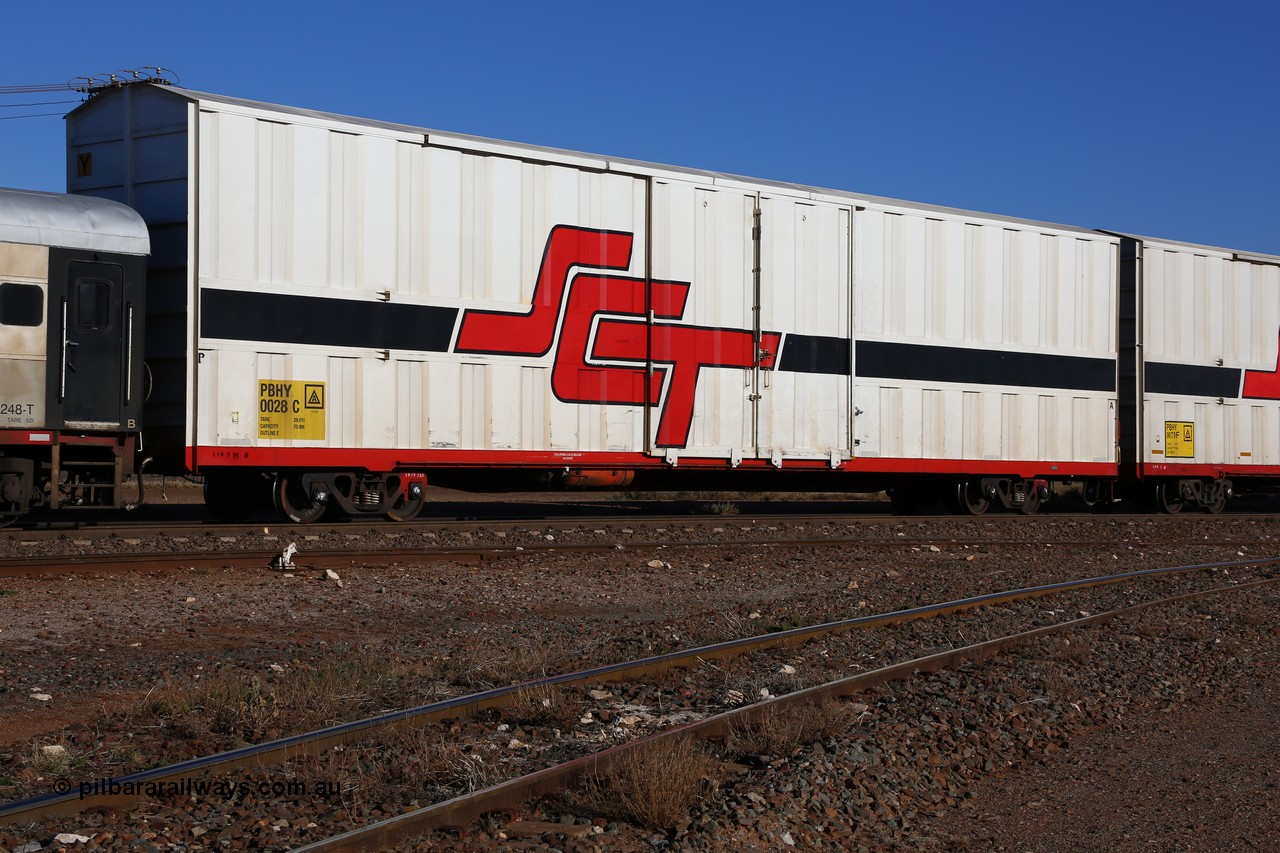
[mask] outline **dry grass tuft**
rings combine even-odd
[[[505,644],[492,641],[482,641],[466,646],[459,653],[435,660],[435,675],[443,681],[471,689],[487,689],[519,683],[563,671],[568,668],[573,659],[563,641],[548,637],[533,637],[525,640]]]
[[[455,745],[443,744],[436,749],[432,756],[432,773],[444,789],[452,792],[450,796],[459,792],[470,793],[495,785],[505,780],[507,776],[494,760],[478,752],[465,752]]]
[[[214,670],[198,681],[183,683],[166,682],[147,695],[131,714],[145,719],[159,719],[196,733],[204,731],[236,736],[253,742],[279,727],[301,730],[365,716],[393,708],[408,707],[434,698],[428,680],[421,676],[420,668],[373,652],[354,650],[340,653],[282,672],[257,673],[230,667]]]
[[[811,704],[778,706],[770,709],[758,720],[735,724],[725,742],[725,751],[731,755],[767,755],[781,757],[789,756],[804,746],[838,737],[854,724],[854,714],[850,705],[831,699],[825,699]]]
[[[330,780],[338,787],[340,805],[354,818],[366,817],[371,809],[389,802],[398,803],[411,797],[421,802],[441,801],[493,785],[506,778],[494,758],[475,751],[465,751],[456,744],[441,742],[437,733],[429,728],[386,729],[357,743],[335,747],[319,756],[299,760],[294,769],[300,773]]]
[[[1064,667],[1057,663],[1051,661],[1046,663],[1042,677],[1042,684],[1047,695],[1059,698],[1067,698],[1075,693],[1076,686],[1074,680]]]
[[[1049,657],[1058,662],[1071,665],[1078,665],[1087,660],[1092,652],[1094,642],[1088,637],[1080,633],[1051,639]]]
[[[697,802],[715,797],[720,787],[715,776],[717,764],[700,745],[687,736],[663,741],[623,754],[605,775],[593,774],[583,779],[582,794],[587,805],[605,815],[628,820],[654,830],[669,830],[690,812]]]
[[[510,706],[503,712],[505,717],[520,725],[541,726],[564,729],[572,729],[581,715],[579,703],[571,699],[560,686],[552,686],[520,690],[516,693]]]
[[[259,676],[242,670],[226,668],[214,671],[201,680],[189,685],[180,685],[169,682],[146,696],[137,710],[139,716],[159,718],[195,731],[205,730],[225,734],[237,734],[261,731],[268,727],[277,714],[274,699]]]

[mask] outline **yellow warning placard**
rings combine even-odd
[[[1165,421],[1165,458],[1194,458],[1194,422]]]
[[[263,439],[283,439],[324,440],[326,427],[326,382],[259,380],[259,395],[258,438]]]

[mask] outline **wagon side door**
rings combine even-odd
[[[829,459],[833,467],[852,455],[850,412],[853,350],[851,345],[852,211],[848,206],[767,194],[761,196],[757,232],[760,258],[756,297],[761,358],[757,369],[755,454],[781,466],[783,457]]]
[[[753,286],[754,243],[751,236],[759,196],[739,188],[707,186],[655,179],[653,186],[651,273],[649,284],[649,354],[654,386],[662,388],[648,411],[649,452],[677,463],[680,455],[741,459],[755,455],[755,390],[758,358]]]

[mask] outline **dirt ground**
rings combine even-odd
[[[983,780],[965,805],[942,816],[932,828],[939,836],[970,840],[971,849],[1052,853],[1075,851],[1209,851],[1280,850],[1280,765],[1280,729],[1275,721],[1280,695],[1276,674],[1280,663],[1280,633],[1272,628],[1270,649],[1257,649],[1260,655],[1213,699],[1201,699],[1171,710],[1155,709],[1077,739],[1048,761],[1024,763],[1015,770]]]

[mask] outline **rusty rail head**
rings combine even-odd
[[[854,696],[876,686],[936,672],[960,663],[991,658],[1029,640],[1111,620],[1129,613],[1228,592],[1236,592],[1278,582],[1280,578],[1271,578],[1149,601],[918,658],[799,691],[674,728],[493,786],[295,849],[295,853],[331,853],[385,849],[429,831],[444,829],[463,830],[483,815],[500,811],[513,813],[529,800],[570,787],[586,774],[607,775],[614,763],[627,753],[685,736],[707,741],[727,735],[733,727],[759,720],[776,708]]]

